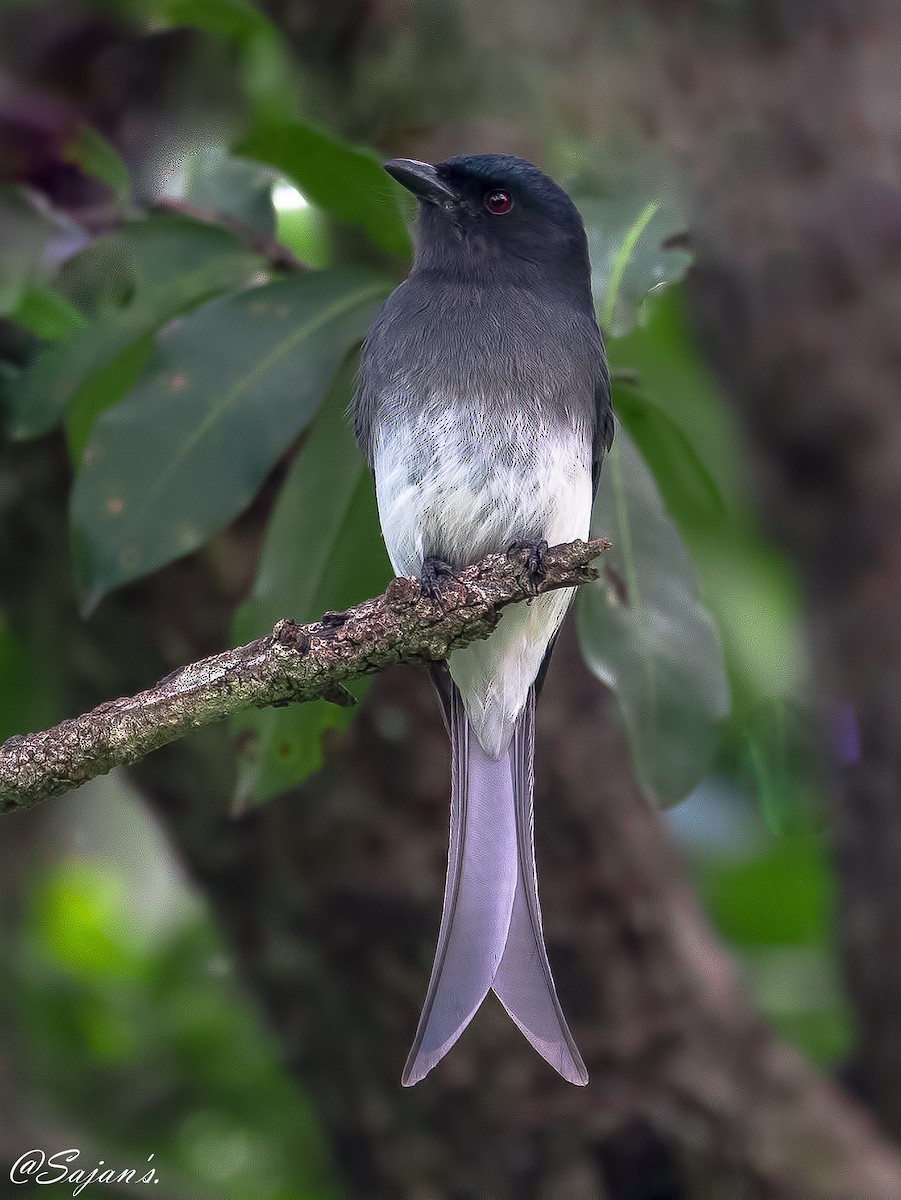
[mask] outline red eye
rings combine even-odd
[[[484,202],[486,209],[494,215],[503,215],[509,212],[513,206],[513,201],[511,195],[507,192],[499,189],[490,191],[485,195]]]

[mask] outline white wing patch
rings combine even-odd
[[[591,432],[575,418],[567,418],[556,405],[552,420],[543,414],[540,403],[518,408],[482,397],[466,402],[436,398],[412,417],[403,402],[384,406],[396,416],[381,421],[374,448],[375,479],[382,531],[394,569],[400,575],[419,575],[425,557],[437,557],[457,568],[504,549],[519,538],[545,538],[550,545],[588,536],[591,508]],[[497,759],[506,752],[516,719],[524,704],[550,641],[561,622],[573,594],[567,589],[507,609],[491,638],[453,652],[448,663],[477,738],[488,754]]]

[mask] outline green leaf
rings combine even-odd
[[[59,293],[49,288],[33,286],[26,287],[15,310],[11,315],[11,319],[44,340],[53,341],[62,341],[87,327],[87,322],[78,309]]]
[[[160,216],[129,224],[119,233],[111,235],[104,250],[107,261],[114,265],[113,278],[104,285],[109,291],[102,304],[103,314],[63,344],[47,348],[21,373],[11,393],[11,430],[13,437],[26,438],[43,434],[60,420],[74,395],[95,374],[128,349],[175,317],[214,295],[245,282],[262,267],[262,259],[248,251],[227,231],[179,216]],[[118,294],[126,298],[121,307],[113,307],[110,300]],[[99,253],[91,247],[95,261]]]
[[[154,351],[154,334],[148,333],[124,349],[114,358],[91,374],[72,396],[65,418],[65,432],[71,460],[76,469],[80,464],[91,430],[101,414],[116,404],[137,384],[148,364]]]
[[[754,712],[744,726],[747,764],[754,783],[763,818],[770,831],[780,836],[791,836],[825,826],[828,818],[824,798],[829,793],[829,783],[824,766],[824,737],[817,714],[808,707],[780,696],[772,698]]]
[[[592,267],[592,287],[605,335],[611,338],[622,337],[646,318],[647,299],[650,294],[682,279],[690,265],[691,257],[685,249],[668,244],[670,239],[684,232],[686,221],[679,205],[670,198],[643,195],[632,189],[622,194],[576,197],[586,228]]]
[[[711,859],[704,862],[698,871],[701,894],[706,908],[711,911],[720,933],[732,944],[747,947],[806,945],[826,948],[830,936],[829,915],[832,905],[832,882],[821,838],[809,835],[768,842],[764,853],[747,859]]]
[[[325,611],[338,611],[382,591],[393,575],[381,538],[371,476],[353,438],[346,415],[353,372],[345,371],[317,418],[282,489],[267,534],[253,596],[237,613],[233,638],[240,644],[269,632],[281,616],[304,622],[319,618]],[[323,701],[245,713],[236,723],[243,758],[237,801],[262,801],[297,784],[321,765],[323,734],[346,727],[354,711]],[[359,699],[368,685],[359,680],[353,690]]]
[[[223,146],[204,146],[192,152],[183,162],[184,184],[180,197],[205,212],[233,218],[243,226],[269,238],[275,236],[276,216],[272,200],[274,173],[271,169],[230,155]]]
[[[276,33],[275,28],[257,7],[245,0],[162,0],[160,7],[167,20],[174,25],[187,25],[228,37],[246,38],[262,32]]]
[[[725,514],[724,502],[718,487],[696,452],[688,437],[660,406],[654,403],[637,388],[624,384],[614,384],[614,408],[617,416],[626,428],[653,474],[668,511],[680,527],[707,524],[721,520]]]
[[[262,118],[275,121],[290,121],[296,113],[296,88],[293,62],[290,52],[280,37],[274,32],[259,31],[244,39],[242,47],[241,79],[252,110]]]
[[[801,610],[799,593],[787,567],[763,537],[752,504],[753,486],[733,413],[698,348],[688,316],[682,286],[676,285],[651,298],[647,306],[647,321],[622,338],[608,338],[607,346],[612,371],[636,376],[641,395],[669,418],[689,442],[692,454],[708,474],[725,511],[719,515],[690,500],[698,491],[699,477],[674,444],[672,464],[662,441],[656,451],[643,439],[641,447],[699,572],[702,597],[714,616],[726,650],[735,708],[753,708],[784,694],[797,692],[803,675],[803,655],[795,634]],[[622,414],[624,423],[630,427],[629,384],[614,384],[614,402],[618,412],[621,396],[627,396]]]
[[[42,685],[46,686],[41,673],[34,669],[33,655],[37,652],[25,640],[10,629],[3,614],[0,609],[0,726],[0,744],[13,734],[25,733],[41,727],[42,720],[54,711],[53,698],[41,694]]]
[[[592,671],[615,691],[625,721],[637,773],[648,794],[663,806],[677,803],[693,790],[709,769],[718,740],[720,722],[729,713],[729,694],[719,641],[712,620],[700,602],[694,569],[675,525],[667,515],[653,479],[626,432],[620,427],[603,469],[592,519],[592,532],[611,536],[614,548],[603,557],[599,581],[580,589],[577,608],[581,648]]]
[[[89,1146],[100,1145],[107,1162],[147,1164],[149,1139],[153,1144],[152,1164],[164,1183],[167,1200],[289,1200],[290,1196],[330,1200],[343,1194],[330,1180],[326,1150],[312,1102],[295,1087],[273,1053],[271,1039],[232,976],[230,954],[185,882],[175,872],[157,831],[113,775],[75,798],[79,825],[92,849],[89,858],[76,852],[35,872],[28,884],[19,939],[3,960],[9,1011],[20,1044],[22,1077],[31,1095],[52,1097],[58,1119],[77,1125]],[[168,1102],[143,1109],[139,1120],[126,1100],[146,1088]],[[148,892],[159,890],[160,903],[147,904]]]
[[[3,251],[0,255],[0,316],[12,313],[18,308],[24,292],[40,274],[40,261],[43,252],[57,231],[51,219],[37,208],[22,189],[11,186],[0,186],[0,245]]]
[[[742,966],[755,1006],[761,1011],[780,1039],[796,1047],[803,1055],[832,1073],[838,1070],[853,1053],[855,1042],[855,1022],[853,1012],[843,993],[841,982],[842,975],[836,953],[803,946],[785,946],[744,953]]]
[[[276,236],[279,243],[290,249],[300,261],[309,266],[323,268],[333,265],[335,256],[332,241],[333,228],[327,213],[302,199],[301,203],[289,205],[280,202],[280,194],[288,189],[299,198],[300,194],[287,180],[278,180],[273,193],[276,208],[277,220]]]
[[[389,285],[381,276],[345,269],[293,277],[221,299],[188,315],[159,342],[148,372],[122,403],[102,414],[91,434],[71,500],[76,571],[89,610],[108,590],[198,548],[251,501],[269,470],[313,417],[349,349],[361,340]]]
[[[614,311],[620,296],[623,280],[626,270],[633,258],[639,241],[650,223],[659,210],[659,202],[653,201],[646,205],[629,228],[621,244],[613,254],[610,265],[610,272],[600,322],[605,329],[610,327]]]
[[[374,244],[394,255],[408,257],[411,251],[410,241],[397,200],[396,186],[382,170],[376,157],[369,152],[352,147],[329,134],[299,122],[276,122],[260,120],[234,149],[234,153],[272,166],[292,181],[309,201],[345,224],[362,227]]]
[[[690,442],[695,455],[711,478],[727,510],[734,512],[748,512],[750,490],[741,438],[733,414],[707,362],[701,354],[687,312],[683,286],[674,285],[647,299],[644,312],[645,322],[622,337],[607,337],[607,347],[611,370],[636,380],[634,387],[676,425]],[[621,384],[615,394],[629,387]]]
[[[114,146],[94,128],[86,124],[81,127],[76,138],[67,148],[63,157],[75,165],[84,173],[100,181],[110,188],[120,204],[127,203],[131,193],[131,180],[128,168]]]
[[[162,0],[159,6],[163,19],[176,26],[189,26],[230,39],[237,45],[240,55],[240,71],[245,91],[255,110],[270,119],[288,120],[295,109],[295,88],[290,54],[276,26],[252,4],[244,0]]]
[[[694,867],[703,903],[721,935],[738,950],[756,1003],[784,1037],[821,1062],[835,1062],[848,1053],[853,1033],[851,1015],[841,991],[831,918],[835,900],[830,858],[823,837],[808,834],[775,840],[766,837],[761,847],[739,857],[705,856]]]
[[[55,283],[62,294],[91,322],[118,310],[128,304],[134,297],[139,285],[138,251],[134,250],[135,234],[143,228],[143,223],[134,223],[115,233],[97,239],[61,264]],[[156,260],[151,254],[142,256],[146,261],[142,267],[144,274],[160,269]]]

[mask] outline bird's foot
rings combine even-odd
[[[440,595],[441,587],[440,583],[441,579],[455,578],[454,572],[448,563],[434,557],[427,557],[423,563],[420,574],[420,583],[422,594],[436,601]]]
[[[508,555],[524,550],[528,551],[527,570],[530,583],[535,586],[543,580],[546,574],[545,565],[545,559],[548,549],[548,542],[544,539],[531,539],[527,538],[514,541],[508,548]]]

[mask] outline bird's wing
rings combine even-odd
[[[603,370],[595,384],[595,432],[593,441],[592,470],[593,496],[596,496],[602,463],[605,455],[612,445],[614,436],[614,421],[611,400],[611,381],[605,358],[603,358]]]

